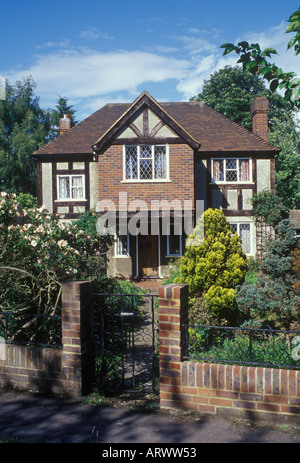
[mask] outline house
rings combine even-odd
[[[184,253],[188,232],[182,222],[187,217],[188,226],[194,226],[199,204],[205,209],[210,207],[222,209],[234,231],[240,235],[244,252],[250,256],[256,254],[256,224],[251,215],[251,197],[261,190],[272,190],[275,186],[275,155],[279,151],[268,143],[268,100],[263,97],[256,98],[251,108],[253,120],[253,132],[248,131],[217,112],[202,101],[158,103],[148,92],[144,92],[131,104],[108,104],[72,128],[70,118],[66,115],[60,122],[60,136],[34,153],[38,170],[38,202],[63,220],[70,220],[89,209],[96,209],[103,218],[111,205],[115,215],[116,235],[115,246],[111,250],[109,269],[110,275],[128,277],[163,277],[169,272],[169,261]]]

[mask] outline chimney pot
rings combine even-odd
[[[70,130],[71,129],[72,121],[70,115],[66,114],[64,114],[62,118],[59,121],[59,127],[60,135]]]
[[[269,100],[265,97],[256,97],[253,102],[251,106],[252,126],[252,130],[253,134],[258,135],[266,141],[268,141],[268,120]]]

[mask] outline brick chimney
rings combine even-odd
[[[258,135],[266,141],[268,141],[268,116],[269,102],[266,97],[256,97],[253,102],[251,106],[252,126],[252,130],[253,134]]]
[[[70,130],[72,125],[72,121],[70,115],[64,113],[63,118],[62,117],[59,121],[59,127],[60,135],[61,135],[66,132]]]

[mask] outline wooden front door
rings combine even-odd
[[[138,237],[139,247],[138,251],[139,259],[139,277],[153,277],[158,276],[158,235],[139,235]]]

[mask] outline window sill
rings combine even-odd
[[[67,198],[69,199],[59,199],[55,200],[55,204],[56,203],[62,202],[60,203],[69,202],[85,202],[88,200],[86,199],[71,199]]]
[[[114,258],[118,258],[119,260],[119,258],[123,259],[124,258],[128,258],[126,259],[130,258],[130,255],[116,255],[112,257]]]
[[[254,185],[254,182],[252,181],[213,181],[209,183],[211,184],[209,185]]]
[[[168,179],[163,180],[157,179],[153,179],[149,180],[144,179],[146,180],[122,180],[121,183],[171,183],[172,181]]]

